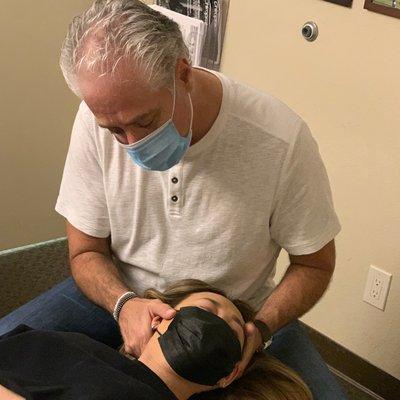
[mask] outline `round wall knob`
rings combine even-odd
[[[309,41],[314,41],[318,36],[318,27],[315,22],[311,21],[309,21],[305,23],[302,28],[302,34],[305,39]]]

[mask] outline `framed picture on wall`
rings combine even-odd
[[[394,17],[400,18],[400,0],[365,0],[364,8],[375,12],[380,13]]]
[[[326,1],[340,5],[348,7],[351,7],[352,5],[353,0],[323,0]]]

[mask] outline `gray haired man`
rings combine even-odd
[[[82,100],[75,119],[56,209],[66,219],[72,277],[0,321],[0,330],[4,331],[21,321],[35,327],[83,332],[116,348],[123,343],[126,352],[138,357],[152,334],[151,323],[154,317],[173,318],[175,310],[159,301],[140,298],[145,289],[151,287],[162,290],[172,281],[185,278],[202,279],[223,289],[231,296],[249,302],[257,311],[258,324],[246,323],[246,342],[241,372],[265,339],[268,329],[275,339],[267,350],[298,371],[311,389],[316,399],[346,399],[345,395],[297,321],[321,298],[329,283],[335,267],[335,238],[341,227],[334,209],[328,177],[315,140],[303,119],[278,99],[214,71],[192,66],[178,24],[137,0],[97,0],[87,11],[73,20],[62,49],[61,67],[69,87]],[[289,253],[290,265],[278,287],[273,280],[277,257],[283,247]]]

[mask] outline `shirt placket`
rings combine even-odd
[[[169,169],[168,196],[167,200],[168,204],[169,215],[181,215],[181,211],[183,206],[183,163],[182,161]]]

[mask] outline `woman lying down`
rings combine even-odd
[[[143,297],[149,299],[159,299],[177,310],[175,317],[170,320],[155,321],[153,325],[154,333],[138,359],[127,357],[120,352],[81,333],[37,330],[22,324],[0,337],[0,399],[54,400],[63,399],[169,400],[204,399],[249,400],[311,400],[313,395],[297,373],[266,352],[256,352],[240,378],[236,379],[238,373],[237,364],[240,360],[244,342],[244,334],[241,325],[254,319],[255,312],[248,304],[240,300],[227,298],[224,292],[202,281],[191,279],[185,279],[170,285],[163,293],[153,289],[146,290]],[[219,302],[220,306],[216,308],[212,300]]]

